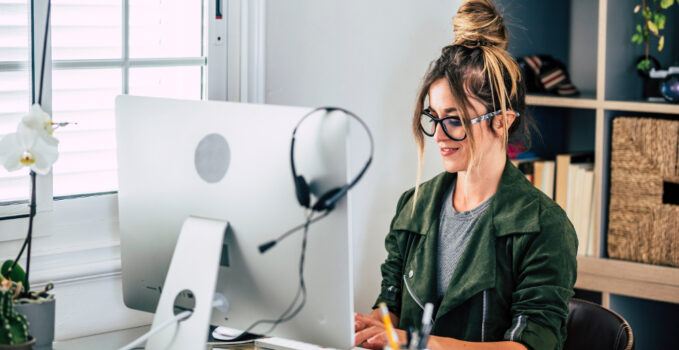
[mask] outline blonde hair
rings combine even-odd
[[[484,104],[490,113],[500,109],[502,113],[504,131],[503,136],[503,149],[508,143],[509,137],[518,131],[530,142],[530,128],[535,124],[525,115],[525,87],[519,66],[506,50],[509,36],[502,17],[490,0],[467,0],[462,3],[453,20],[455,39],[452,45],[444,47],[440,57],[430,65],[418,94],[412,122],[412,130],[418,149],[418,167],[414,198],[416,204],[422,173],[422,167],[424,152],[424,137],[420,127],[420,119],[431,84],[439,79],[444,78],[448,81],[453,98],[461,117],[462,125],[469,139],[470,149],[470,160],[467,171],[471,171],[478,163],[479,158],[474,135],[471,131],[470,117],[467,112],[472,110],[469,100],[474,99]],[[508,128],[507,110],[511,110],[521,115],[521,120],[517,119]],[[490,130],[495,131],[489,124]]]

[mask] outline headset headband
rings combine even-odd
[[[356,177],[349,182],[349,184],[342,186],[337,192],[332,194],[326,198],[321,198],[319,200],[323,199],[323,207],[328,208],[337,201],[360,180],[368,168],[372,161],[374,150],[374,142],[373,137],[368,127],[363,120],[353,113],[345,109],[337,107],[319,107],[312,110],[303,116],[294,128],[292,136],[290,155],[292,173],[294,180],[298,176],[296,171],[294,159],[294,154],[295,136],[298,128],[303,122],[308,117],[316,112],[325,110],[327,114],[334,111],[340,111],[350,116],[360,123],[368,136],[370,144],[370,154],[368,159],[365,164]],[[316,207],[317,205],[312,206]]]

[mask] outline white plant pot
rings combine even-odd
[[[14,305],[15,311],[25,315],[29,323],[29,334],[37,341],[33,347],[34,350],[52,350],[52,344],[54,339],[55,323],[55,299],[50,300],[37,303],[18,303]]]

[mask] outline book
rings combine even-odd
[[[546,161],[543,161],[542,170],[542,182],[541,189],[549,198],[554,199],[554,194],[555,172],[555,161],[550,160]]]
[[[569,164],[568,171],[568,175],[566,201],[566,206],[565,210],[567,215],[571,221],[575,224],[574,209],[576,201],[574,197],[578,194],[576,192],[579,188],[577,183],[579,174],[579,166],[575,164]]]
[[[591,162],[592,164],[594,160],[594,156],[593,152],[581,152],[577,153],[560,154],[556,156],[555,182],[555,191],[554,200],[566,211],[568,211],[568,198],[569,170],[570,164]]]
[[[533,165],[533,183],[538,189],[543,190],[543,171],[544,161],[535,161]]]
[[[574,223],[579,242],[578,255],[587,255],[589,249],[591,233],[589,228],[593,209],[592,205],[593,191],[594,175],[593,164],[587,164],[579,167],[578,184],[577,194],[575,198],[576,203],[574,216],[575,218]]]
[[[595,225],[596,219],[594,211],[595,204],[594,185],[593,187],[592,196],[590,204],[591,209],[589,213],[590,213],[588,227],[588,241],[586,255],[589,256],[595,256],[599,253],[595,251]],[[594,177],[592,173],[593,180],[592,178],[592,183],[594,183]]]

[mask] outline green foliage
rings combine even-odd
[[[657,27],[659,30],[663,30],[665,28],[666,20],[666,15],[665,15],[661,13],[655,13],[653,19],[654,17],[654,22]]]
[[[646,70],[650,69],[650,60],[648,59],[644,59],[637,64],[637,69],[640,70]]]
[[[11,289],[0,288],[0,344],[8,345],[25,343],[28,339],[28,323],[24,315],[21,314],[14,311],[13,294]]]
[[[632,37],[631,41],[638,44],[642,44],[644,40],[643,34],[635,33]]]
[[[643,8],[638,4],[634,7],[633,12],[638,13],[642,20],[642,24],[637,24],[631,38],[631,42],[641,45],[646,44],[646,59],[638,63],[637,68],[641,70],[645,70],[650,69],[650,62],[648,59],[650,33],[659,38],[657,49],[660,53],[664,47],[665,38],[661,31],[665,29],[667,21],[666,15],[661,12],[674,4],[675,0],[653,0],[654,6],[646,6]],[[650,0],[645,2],[650,3]],[[658,2],[660,6],[658,8]]]
[[[26,274],[22,267],[18,264],[15,266],[9,276],[7,274],[9,269],[14,261],[12,260],[6,260],[0,268],[0,272],[1,276],[17,283],[22,282],[25,291],[30,291],[30,287],[29,283],[26,279]]]
[[[674,0],[660,0],[662,9],[666,9],[673,5],[674,4]]]

